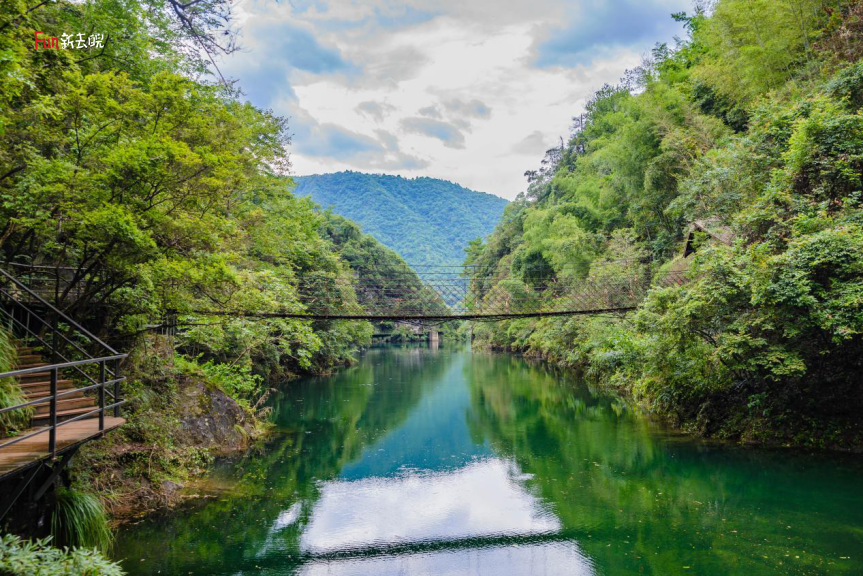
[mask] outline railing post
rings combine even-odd
[[[114,411],[114,416],[119,418],[120,414],[120,406],[116,405],[120,400],[120,393],[119,370],[119,361],[115,361],[115,368],[113,376],[115,380],[113,387],[114,387],[113,398],[113,403],[115,404]]]
[[[103,432],[104,428],[105,390],[106,376],[106,366],[104,360],[100,362],[100,386],[98,390],[99,398],[99,430]]]
[[[59,319],[57,313],[53,314],[52,327],[52,363],[58,363],[59,330]]]
[[[50,376],[50,408],[49,423],[50,423],[48,452],[54,457],[56,453],[56,436],[57,414],[57,390],[58,370],[56,367],[51,369]]]

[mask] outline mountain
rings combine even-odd
[[[296,177],[295,195],[309,196],[320,205],[359,224],[365,232],[396,252],[410,265],[460,265],[465,259],[465,249],[469,241],[490,234],[500,219],[507,201],[494,195],[471,190],[448,181],[425,177],[409,179],[397,176],[348,172]]]
[[[424,286],[418,274],[411,270],[399,255],[368,234],[362,233],[358,225],[338,215],[327,213],[324,223],[318,230],[319,234],[333,246],[341,258],[359,278],[355,286],[357,300],[369,313],[414,314],[420,313],[439,314],[447,313],[446,306],[440,296],[429,287]],[[398,280],[395,284],[386,278],[394,272],[398,273]]]

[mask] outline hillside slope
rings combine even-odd
[[[507,201],[493,195],[474,191],[444,180],[425,178],[406,179],[402,177],[351,172],[339,172],[330,174],[296,177],[297,186],[294,192],[298,196],[309,196],[317,203],[359,224],[363,230],[399,254],[411,265],[460,265],[465,257],[464,250],[470,240],[488,235],[499,221]]]

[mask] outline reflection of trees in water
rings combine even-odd
[[[465,416],[473,442],[490,445],[497,454],[515,461],[521,471],[533,475],[523,483],[543,500],[561,522],[563,535],[577,539],[581,550],[594,560],[600,574],[688,574],[861,573],[859,541],[863,541],[863,509],[859,494],[859,469],[843,469],[827,458],[822,467],[815,456],[713,447],[664,437],[645,419],[633,414],[622,401],[567,381],[567,376],[505,356],[434,354],[421,350],[373,351],[361,363],[330,378],[291,382],[274,401],[278,433],[260,453],[214,474],[214,482],[229,486],[220,498],[196,504],[191,511],[136,528],[120,543],[131,573],[196,574],[255,574],[257,564],[285,574],[301,562],[299,541],[320,496],[320,483],[333,479],[384,436],[403,426],[412,410],[464,359],[464,377],[469,385],[470,407]]]
[[[625,404],[608,395],[594,395],[584,385],[574,385],[513,357],[476,357],[466,370],[472,401],[469,423],[476,441],[488,440],[497,453],[515,460],[521,471],[533,476],[525,483],[543,499],[562,522],[563,530],[576,536],[583,550],[594,559],[600,573],[616,574],[633,573],[665,574],[692,573],[683,566],[697,567],[698,574],[773,573],[790,562],[799,569],[817,572],[855,546],[852,538],[861,536],[861,512],[842,508],[833,494],[825,496],[823,479],[817,471],[809,472],[780,455],[727,448],[707,449],[691,442],[663,439],[658,430],[626,408]],[[853,478],[839,483],[853,493]],[[839,540],[823,537],[834,532]]]
[[[280,566],[288,570],[292,561],[300,561],[300,538],[319,495],[320,483],[336,478],[345,465],[358,459],[366,448],[401,425],[423,396],[440,383],[443,375],[456,357],[452,354],[434,354],[420,347],[394,350],[371,350],[357,366],[340,371],[332,377],[306,379],[289,383],[271,399],[276,435],[265,446],[239,463],[223,466],[212,474],[212,483],[228,487],[218,499],[190,504],[188,510],[134,528],[121,536],[120,549],[129,562],[123,563],[131,573],[154,573],[154,563],[163,574],[214,573],[254,570],[255,560],[277,548]],[[153,550],[167,548],[167,553],[154,557]],[[139,558],[149,559],[142,566]]]

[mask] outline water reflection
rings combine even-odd
[[[325,575],[330,576],[396,576],[433,574],[437,575],[522,576],[538,575],[549,576],[574,576],[591,575],[595,573],[591,564],[578,550],[574,542],[557,542],[512,546],[471,546],[465,550],[424,553],[409,552],[404,554],[360,559],[314,560],[303,566],[299,573],[305,576]]]
[[[415,542],[449,540],[506,534],[530,535],[557,531],[560,527],[559,520],[541,507],[541,502],[522,487],[515,477],[517,472],[512,464],[498,459],[490,459],[472,463],[462,468],[441,473],[418,471],[394,478],[370,478],[362,480],[330,482],[323,485],[320,497],[313,509],[312,518],[301,538],[301,550],[312,555],[340,550],[389,545],[397,546]]]
[[[262,453],[215,471],[210,482],[221,489],[219,498],[203,501],[165,518],[151,520],[121,532],[117,552],[131,574],[733,574],[863,573],[863,496],[860,491],[861,469],[854,459],[708,446],[668,435],[611,395],[599,394],[563,375],[512,358],[441,349],[372,350],[359,365],[330,377],[290,383],[273,404],[278,433]]]

